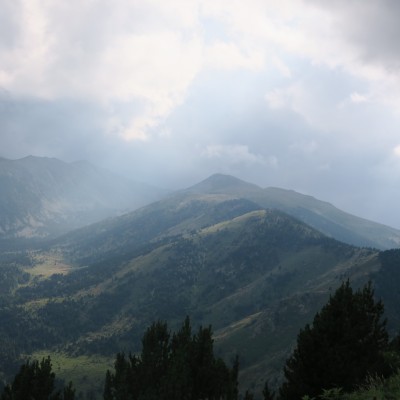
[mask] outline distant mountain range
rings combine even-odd
[[[344,242],[358,246],[374,247],[380,249],[388,249],[400,246],[400,230],[354,216],[338,209],[329,203],[318,200],[313,197],[301,194],[294,191],[271,187],[263,189],[257,186],[230,176],[217,174],[186,190],[186,193],[200,194],[205,193],[212,194],[227,195],[232,197],[248,199],[264,208],[274,208],[285,212],[291,215],[331,237]]]
[[[160,198],[166,192],[148,185],[128,180],[85,162],[66,163],[56,159],[30,156],[19,160],[8,160],[0,157],[0,238],[30,237],[43,237],[60,234],[98,221],[102,219],[136,209],[152,201]]]
[[[228,361],[238,352],[241,365],[240,381],[243,388],[254,386],[260,389],[266,378],[273,384],[279,381],[284,361],[289,356],[299,330],[310,321],[336,287],[348,277],[356,287],[372,279],[387,308],[392,331],[400,328],[400,298],[398,294],[400,250],[382,252],[376,250],[399,246],[400,232],[392,228],[349,215],[329,204],[295,192],[274,188],[265,189],[229,176],[217,174],[187,189],[172,193],[134,211],[98,222],[43,241],[34,247],[22,243],[17,247],[7,248],[7,240],[0,250],[0,378],[7,362],[22,354],[34,355],[39,351],[73,358],[84,354],[89,357],[112,357],[118,350],[137,351],[145,328],[156,319],[166,320],[173,330],[189,314],[194,324],[213,325],[218,354]],[[32,235],[50,234],[52,217],[60,225],[56,232],[62,232],[67,215],[83,215],[88,209],[117,210],[129,205],[133,208],[161,194],[141,185],[142,191],[130,191],[131,185],[85,163],[66,164],[52,159],[27,158],[16,162],[0,160],[2,235],[21,236],[28,225]],[[78,385],[100,380],[85,374]]]
[[[5,249],[0,255],[0,359],[7,360],[18,354],[35,354],[38,350],[71,357],[79,355],[111,357],[119,350],[138,350],[144,329],[155,320],[166,320],[173,329],[189,314],[195,324],[213,324],[218,353],[228,361],[238,352],[241,362],[241,383],[243,388],[254,385],[259,389],[267,377],[272,383],[280,380],[283,363],[290,353],[299,329],[309,322],[337,286],[348,277],[356,287],[373,278],[381,297],[387,302],[392,328],[398,329],[400,322],[399,297],[395,289],[398,279],[395,261],[388,270],[381,252],[371,247],[384,247],[396,242],[399,234],[396,230],[354,217],[313,198],[281,189],[263,189],[230,176],[215,175],[196,185],[174,193],[132,212],[104,220],[67,233],[33,248]],[[360,242],[364,248],[354,246],[351,241]],[[312,222],[314,227],[303,222],[302,218]]]
[[[56,159],[30,156],[19,160],[8,160],[0,157],[0,239],[56,236],[107,218],[138,209],[164,197],[167,191],[126,179],[85,162],[66,163]],[[242,199],[247,200],[264,209],[277,209],[295,217],[330,237],[353,245],[386,249],[400,247],[400,230],[360,218],[344,212],[327,203],[293,191],[276,188],[263,188],[226,175],[217,174],[187,189],[173,193],[167,201],[173,202],[180,198],[184,201],[197,196],[215,196],[226,199]],[[126,216],[128,220],[134,216]]]
[[[5,347],[0,346],[0,356],[7,360],[7,352],[31,354],[38,350],[50,352],[61,351],[72,356],[83,354],[111,356],[120,350],[135,351],[139,348],[141,335],[151,322],[159,319],[168,321],[174,329],[189,314],[195,324],[213,325],[218,353],[228,361],[238,352],[241,362],[241,381],[243,386],[255,385],[260,388],[267,377],[274,382],[279,378],[284,360],[289,354],[298,330],[308,322],[342,280],[351,277],[356,284],[364,282],[370,273],[379,269],[378,252],[368,249],[360,249],[331,239],[300,221],[278,210],[266,210],[247,200],[224,198],[218,195],[204,195],[187,198],[186,193],[179,200],[170,198],[153,204],[128,215],[96,224],[67,234],[43,249],[6,253],[9,260],[0,271],[4,271],[3,296],[0,305],[0,333]]]

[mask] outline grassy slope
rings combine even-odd
[[[382,249],[387,249],[400,246],[400,231],[390,227],[360,218],[340,210],[335,207],[330,203],[318,200],[311,196],[301,194],[294,191],[271,187],[263,189],[257,186],[227,175],[216,174],[187,190],[186,192],[201,194],[208,193],[229,195],[250,200],[262,207],[279,209],[297,218],[333,238],[358,246],[367,246]]]
[[[66,383],[72,381],[77,395],[86,395],[91,392],[97,398],[101,398],[103,385],[106,371],[113,368],[113,361],[109,358],[97,355],[85,356],[87,355],[75,356],[74,357],[62,352],[37,351],[32,354],[30,358],[40,360],[50,355],[52,363],[52,371],[56,374],[56,378],[62,380]]]
[[[25,306],[38,315],[51,299],[77,305],[81,309],[71,308],[76,315],[71,317],[72,324],[85,314],[106,318],[98,325],[82,326],[78,337],[74,339],[63,339],[69,350],[94,354],[105,346],[115,351],[121,349],[138,350],[138,341],[147,326],[157,318],[169,320],[173,329],[188,314],[192,316],[195,324],[212,324],[214,328],[217,352],[227,360],[240,353],[242,387],[253,387],[258,390],[267,377],[274,382],[278,381],[283,363],[294,343],[298,330],[309,321],[334,289],[349,274],[361,282],[365,280],[366,271],[376,268],[375,252],[362,250],[327,239],[314,230],[279,212],[259,210],[249,212],[161,244],[121,261],[103,262],[71,273],[65,277],[58,276],[54,283],[60,287],[48,295],[44,289],[36,291],[43,296],[27,302]],[[47,264],[53,267],[55,262],[63,265],[59,259],[54,262],[54,252],[46,257],[42,255],[41,263],[31,270],[35,273]],[[86,283],[66,296],[62,292],[68,289],[68,278],[76,277]],[[98,382],[98,378],[89,371],[88,382]],[[69,379],[68,370],[60,375]],[[79,357],[75,359],[78,366],[83,360]],[[49,326],[55,322],[44,319]],[[97,281],[93,278],[98,276],[102,277]],[[58,306],[53,300],[52,307]]]
[[[365,400],[369,399],[378,400],[391,400],[400,399],[400,375],[399,373],[386,380],[382,380],[378,378],[372,379],[361,389],[353,393],[349,394],[345,394],[337,400]]]

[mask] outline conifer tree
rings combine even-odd
[[[374,292],[370,283],[360,290],[354,292],[348,280],[340,286],[330,300],[315,317],[311,326],[307,325],[300,332],[297,339],[297,345],[291,357],[287,360],[284,370],[286,381],[280,389],[280,400],[294,400],[301,399],[305,394],[313,397],[318,396],[325,389],[339,387],[345,390],[350,390],[363,383],[367,375],[386,374],[388,370],[384,363],[383,352],[387,345],[388,337],[386,330],[386,320],[382,320],[384,309],[382,302],[374,300]]]
[[[254,395],[248,390],[246,390],[243,400],[254,400]]]
[[[262,393],[263,395],[263,399],[266,400],[274,400],[274,395],[275,393],[270,391],[268,383],[269,382],[265,382],[264,388]]]
[[[108,370],[107,369],[106,376],[104,385],[103,398],[105,400],[113,400],[113,383],[110,371]]]
[[[114,365],[115,373],[107,371],[103,395],[103,400],[171,400],[198,400],[202,399],[217,400],[237,400],[238,396],[238,362],[237,358],[232,369],[228,368],[223,360],[215,357],[213,350],[213,343],[211,327],[205,328],[200,327],[196,334],[192,334],[189,318],[186,318],[180,330],[171,336],[166,323],[158,322],[152,325],[143,336],[141,353],[138,357],[132,356],[126,358],[123,353],[118,354]]]
[[[74,400],[75,396],[75,391],[71,382],[61,391],[55,391],[55,375],[52,371],[52,366],[50,357],[42,359],[40,362],[36,360],[27,362],[21,366],[19,371],[14,378],[13,382],[5,387],[1,396],[1,400],[25,400],[29,399],[42,400]]]
[[[157,399],[162,398],[162,384],[168,369],[170,334],[166,323],[158,321],[158,322],[152,324],[147,330],[142,340],[142,349],[140,363],[140,377],[141,385],[146,388],[147,395],[145,396],[149,399],[153,398]]]

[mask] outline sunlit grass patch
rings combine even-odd
[[[43,253],[34,255],[34,260],[35,262],[33,267],[28,267],[24,269],[27,272],[34,278],[39,278],[46,279],[56,274],[66,275],[77,268],[73,266],[65,263],[61,255],[56,252],[47,252]]]
[[[88,356],[84,355],[73,357],[61,352],[38,351],[32,354],[30,358],[40,360],[44,357],[50,356],[52,363],[52,371],[56,374],[56,378],[67,382],[72,381],[77,394],[81,393],[84,395],[90,392],[98,398],[101,398],[106,371],[113,368],[113,359],[98,355],[94,355]]]

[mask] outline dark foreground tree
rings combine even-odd
[[[75,391],[73,388],[71,383],[62,390],[55,390],[55,375],[52,371],[51,359],[50,357],[41,359],[41,362],[35,361],[28,361],[21,366],[12,383],[5,387],[1,396],[1,400],[26,400],[30,399],[39,400],[74,400],[75,396]]]
[[[286,381],[280,389],[280,400],[294,400],[301,399],[303,395],[318,396],[325,389],[339,387],[346,391],[351,390],[363,383],[368,375],[387,375],[389,371],[384,361],[383,352],[387,348],[388,338],[386,327],[386,321],[382,319],[384,308],[381,301],[375,302],[374,297],[374,292],[370,283],[362,289],[354,292],[348,281],[340,286],[329,301],[315,317],[312,326],[308,325],[299,333],[297,340],[297,346],[292,355],[287,361],[284,370]]]
[[[263,393],[262,391],[263,396],[263,400],[273,400],[274,398],[275,392],[271,392],[267,381],[264,386]]]
[[[200,328],[196,334],[192,334],[190,321],[187,317],[180,330],[171,336],[166,323],[160,322],[154,323],[146,332],[142,340],[142,351],[140,356],[126,356],[122,353],[117,354],[114,373],[108,371],[106,375],[103,400],[146,400],[155,399],[193,400],[202,399],[217,400],[221,399],[236,400],[238,396],[238,359],[232,368],[228,368],[223,360],[215,357],[213,350],[212,328]]]

